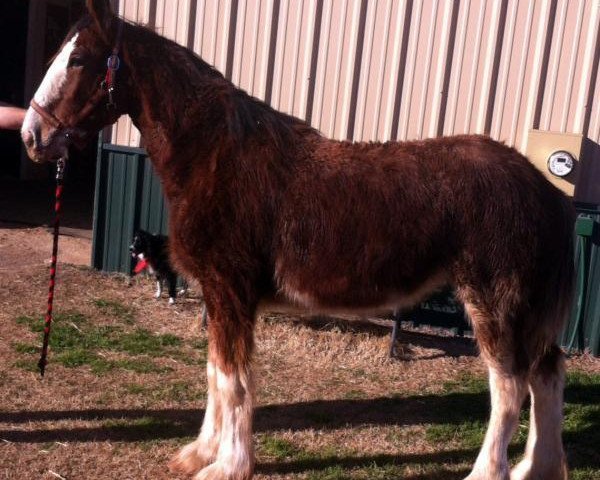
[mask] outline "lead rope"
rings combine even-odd
[[[48,348],[52,319],[53,303],[56,271],[59,234],[61,199],[63,187],[63,179],[66,162],[64,157],[57,160],[56,175],[55,208],[53,235],[53,243],[50,272],[50,277],[47,310],[45,320],[43,344],[40,359],[38,363],[39,370],[42,377],[44,376],[47,359]]]

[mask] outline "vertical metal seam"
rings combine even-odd
[[[236,18],[235,43],[231,69],[231,80],[235,85],[239,87],[242,81],[242,63],[248,47],[252,48],[251,45],[246,45],[245,39],[246,35],[246,27],[248,11],[248,0],[242,0],[242,5],[240,6],[239,0],[238,1],[237,9],[238,15]]]
[[[551,0],[546,29],[544,52],[542,59],[542,64],[540,68],[540,74],[534,115],[532,124],[532,128],[536,129],[540,128],[542,112],[546,95],[546,81],[548,73],[551,49],[554,36],[554,31],[556,20],[556,13],[558,4],[558,0]]]
[[[468,32],[468,23],[471,5],[471,0],[466,0],[466,4],[464,4],[463,13],[460,30],[461,31],[460,40],[458,48],[459,52],[456,70],[452,69],[450,74],[452,86],[452,100],[449,116],[449,120],[447,123],[450,129],[446,129],[445,133],[453,134],[455,132],[457,111],[459,95],[460,95],[462,71],[464,62],[466,40]]]
[[[535,2],[530,1],[528,4],[528,13],[526,23],[525,41],[523,43],[521,51],[521,60],[518,73],[518,82],[516,86],[515,103],[510,126],[509,145],[515,145],[519,120],[522,110],[522,97],[524,89],[525,79],[525,73],[527,65],[528,54],[530,50],[530,46],[533,21],[533,17],[535,6]]]
[[[299,0],[299,4],[298,13],[295,20],[297,27],[294,33],[293,38],[292,53],[293,51],[292,60],[291,77],[290,86],[291,86],[288,98],[288,105],[289,113],[293,115],[294,113],[294,106],[296,95],[296,85],[298,74],[300,51],[300,42],[302,34],[302,16],[304,8],[304,0]]]
[[[385,26],[383,34],[383,47],[381,51],[381,56],[379,63],[377,86],[375,90],[376,99],[375,100],[375,109],[373,115],[373,129],[370,138],[377,139],[381,121],[381,106],[385,81],[385,76],[390,39],[390,32],[393,8],[393,2],[390,0],[388,3],[388,8],[386,9],[385,22]],[[363,125],[360,130],[364,132],[364,116],[363,119]]]
[[[550,128],[554,104],[554,99],[556,91],[556,86],[558,74],[560,67],[560,61],[562,48],[564,37],[564,30],[566,22],[568,1],[563,1],[563,7],[559,19],[559,28],[557,32],[555,48],[552,65],[550,79],[547,90],[548,94],[547,98],[542,109],[542,129],[547,130]]]
[[[510,19],[505,25],[505,30],[508,25],[508,35],[503,36],[508,43],[508,47],[505,43],[502,47],[501,73],[498,77],[500,81],[500,87],[496,90],[496,94],[494,100],[494,111],[498,104],[497,115],[492,115],[492,137],[500,141],[500,133],[502,130],[502,123],[504,119],[504,114],[506,101],[506,97],[508,89],[508,80],[512,64],[513,49],[515,44],[514,39],[514,33],[517,22],[517,14],[519,10],[519,4],[518,0],[513,0],[513,6]]]
[[[325,86],[325,75],[329,53],[329,42],[331,26],[332,8],[332,2],[328,0],[327,5],[328,5],[327,14],[325,17],[326,25],[326,31],[320,36],[324,41],[323,55],[319,55],[320,62],[317,65],[317,76],[319,88],[315,90],[317,94],[317,99],[314,104],[317,108],[316,122],[311,122],[315,127],[322,131],[321,127],[322,123],[323,107],[323,101]]]
[[[485,22],[486,2],[481,2],[477,24],[475,45],[473,49],[473,58],[471,66],[467,90],[467,104],[465,108],[465,123],[462,133],[468,133],[471,129],[471,125],[473,114],[474,97],[477,78],[477,71],[481,57],[481,47],[483,35],[483,31]]]
[[[235,6],[237,11],[236,18],[236,24],[234,36],[234,45],[232,49],[230,44],[228,49],[233,50],[231,62],[231,76],[230,80],[237,86],[240,86],[241,80],[241,67],[246,45],[244,41],[246,25],[247,0],[242,0],[242,5],[240,8],[239,0],[235,0],[239,3]],[[231,37],[231,29],[230,31],[230,39]]]
[[[396,13],[394,35],[390,40],[393,44],[392,57],[388,70],[391,76],[388,87],[385,103],[385,109],[383,131],[382,138],[389,141],[392,137],[392,127],[394,119],[394,115],[395,97],[396,93],[395,88],[398,82],[399,65],[402,46],[402,39],[404,20],[404,16],[406,9],[401,8],[398,1],[396,1],[397,8]]]
[[[196,53],[200,56],[205,60],[203,53],[204,45],[205,32],[206,28],[205,22],[206,10],[206,2],[209,0],[200,0],[200,8],[197,12],[197,19],[196,23],[201,25],[199,29],[197,26],[196,31],[195,42],[194,44]]]
[[[583,135],[591,138],[596,142],[600,142],[600,88],[596,88],[596,82],[600,83],[598,75],[600,59],[600,25],[596,29],[596,42],[591,71],[590,80],[586,102],[586,106],[584,116],[582,130]],[[596,112],[595,125],[596,131],[591,137],[589,134],[589,129],[591,124],[592,112],[595,105],[596,107]],[[597,8],[600,14],[600,4]]]
[[[238,0],[222,0],[225,5],[225,9],[221,18],[220,30],[221,32],[220,47],[220,58],[216,60],[219,70],[226,73],[229,54],[229,43],[231,40],[230,35],[232,10],[233,12],[232,4]],[[221,3],[221,0],[218,2]]]
[[[186,42],[186,47],[193,50],[194,46],[194,42],[197,23],[196,20],[197,4],[197,0],[189,0],[188,25],[187,37]]]
[[[542,64],[544,48],[542,48],[545,39],[546,31],[543,25],[548,23],[548,16],[550,12],[547,1],[541,1],[541,11],[538,16],[537,27],[538,29],[533,54],[533,63],[528,88],[529,93],[526,100],[526,106],[523,123],[525,131],[523,133],[520,146],[520,151],[525,151],[527,145],[528,137],[527,133],[530,128],[534,128],[534,111],[536,100],[542,87],[540,80],[542,73]]]
[[[254,95],[255,76],[257,68],[258,46],[258,34],[260,22],[262,6],[262,0],[258,0],[257,14],[256,14],[252,32],[252,48],[250,58],[250,79],[248,87],[248,92]]]
[[[570,107],[572,104],[574,76],[576,71],[579,46],[581,39],[582,28],[584,8],[585,5],[584,0],[579,0],[579,10],[577,16],[576,25],[573,44],[572,43],[571,58],[567,80],[566,93],[563,108],[563,117],[561,123],[560,131],[565,132],[567,128],[568,119],[570,111]]]
[[[429,91],[429,83],[431,71],[431,67],[433,56],[433,48],[437,26],[437,18],[439,11],[439,2],[436,0],[433,5],[434,11],[432,17],[431,25],[427,41],[426,54],[423,83],[423,92],[421,96],[421,101],[419,107],[419,115],[417,125],[417,138],[421,139],[423,137],[423,133],[425,118],[425,112],[427,107],[427,103]]]
[[[265,23],[263,31],[260,59],[261,57],[261,64],[259,69],[254,75],[259,74],[258,85],[255,89],[255,94],[264,100],[266,97],[267,83],[267,79],[269,71],[269,54],[271,47],[271,35],[273,20],[272,16],[274,3],[273,0],[267,0],[263,11],[259,12],[259,26],[263,15]]]
[[[355,138],[359,92],[363,73],[363,66],[365,66],[367,72],[370,71],[370,62],[372,47],[372,35],[368,36],[370,45],[368,48],[369,52],[366,56],[368,60],[365,59],[365,49],[364,40],[368,8],[368,1],[362,0],[360,8],[358,28],[356,38],[354,54],[355,54],[353,66],[354,68],[352,76],[352,86],[347,117],[347,122],[346,139],[351,140]],[[375,12],[377,7],[372,8]],[[363,101],[366,97],[365,93],[364,95]]]
[[[271,21],[271,31],[269,47],[269,51],[265,89],[265,102],[270,104],[271,102],[275,61],[276,47],[277,41],[279,20],[280,0],[274,0],[273,5]]]
[[[497,40],[501,25],[502,8],[503,4],[497,1],[493,5],[490,16],[490,26],[486,37],[483,58],[483,66],[481,84],[481,90],[478,103],[477,116],[475,122],[475,131],[480,132],[485,131],[486,117],[489,108],[489,96],[492,83],[496,81],[494,69],[497,66],[495,61],[499,62],[497,50]]]
[[[453,3],[445,3],[443,6],[443,12],[441,30],[439,34],[439,55],[438,53],[435,67],[432,62],[432,68],[435,72],[433,83],[433,91],[431,101],[429,107],[429,124],[426,130],[426,136],[431,137],[435,135],[437,130],[437,125],[439,121],[439,116],[441,108],[441,103],[443,94],[442,90],[443,74],[445,62],[447,58],[447,52],[449,41],[451,34],[449,30],[451,26],[451,18],[453,11]]]
[[[413,44],[408,46],[411,50],[411,59],[409,63],[409,69],[406,74],[408,83],[407,84],[407,101],[403,103],[400,112],[400,125],[402,128],[402,133],[399,140],[406,140],[408,133],[410,109],[413,92],[416,59],[418,48],[420,34],[421,18],[423,7],[423,2],[419,0],[419,7],[417,8],[414,33],[412,36]]]
[[[438,112],[438,116],[437,127],[435,135],[442,136],[444,132],[446,112],[449,96],[449,88],[453,67],[454,51],[457,32],[458,15],[460,7],[460,0],[455,1],[457,2],[453,2],[450,31],[449,29],[448,47],[447,45],[445,64],[444,77],[442,84],[442,91],[440,97],[440,102]]]
[[[298,110],[300,118],[306,118],[307,99],[310,82],[310,74],[312,65],[311,61],[312,53],[312,45],[315,25],[314,21],[316,5],[316,0],[309,0],[309,13],[306,28],[306,33],[303,48],[303,53],[301,79],[301,85],[300,94],[298,100],[294,99],[293,108]]]
[[[336,133],[335,129],[336,125],[338,105],[338,98],[340,79],[340,72],[342,60],[343,42],[346,32],[346,19],[348,12],[348,0],[342,0],[344,5],[343,12],[343,20],[341,28],[339,29],[338,44],[338,50],[335,57],[335,66],[333,82],[333,91],[330,114],[331,124],[331,136],[335,138],[336,137]]]
[[[502,48],[506,24],[506,18],[508,6],[508,0],[503,0],[501,7],[499,20],[498,21],[498,29],[496,37],[494,59],[489,88],[487,106],[484,129],[484,133],[488,135],[490,134],[493,118],[498,78],[498,75],[502,53]]]
[[[210,52],[210,59],[209,63],[214,66],[218,65],[217,64],[217,60],[216,56],[217,52],[218,30],[218,21],[220,6],[220,1],[216,0],[216,6],[214,14],[215,14],[215,20],[212,25],[212,43],[211,48],[212,46],[212,52]]]
[[[156,25],[156,16],[157,4],[155,1],[149,0],[148,23],[150,28],[154,30]]]
[[[281,98],[284,56],[287,46],[287,40],[288,22],[290,5],[288,0],[283,0],[284,12],[280,12],[279,20],[280,24],[278,31],[277,44],[275,59],[274,74],[274,86],[271,101],[272,106],[279,109],[281,102]]]
[[[402,40],[402,46],[398,63],[398,71],[395,92],[395,97],[390,136],[392,140],[398,139],[399,126],[401,110],[403,106],[402,95],[404,87],[405,74],[407,54],[408,54],[408,46],[410,35],[410,30],[413,8],[413,0],[407,0],[404,17]]]
[[[231,0],[231,4],[229,25],[227,43],[227,53],[225,73],[225,77],[230,80],[232,77],[233,63],[236,41],[237,20],[238,16],[238,6],[239,0]]]
[[[323,0],[317,0],[317,6],[315,14],[313,35],[311,51],[311,57],[309,78],[305,113],[306,121],[310,124],[312,120],[312,115],[314,103],[314,98],[316,83],[316,76],[319,53],[320,37],[322,16],[323,4]]]

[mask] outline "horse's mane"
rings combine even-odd
[[[161,76],[168,76],[171,81],[169,85],[177,90],[177,100],[183,102],[185,98],[193,98],[199,95],[205,95],[213,102],[220,102],[226,125],[231,137],[241,144],[247,137],[266,135],[280,150],[294,143],[300,134],[309,134],[320,135],[317,131],[303,120],[276,110],[261,100],[250,95],[237,87],[221,73],[195,53],[171,40],[159,35],[146,25],[133,24],[142,35],[147,35],[148,41],[163,46],[170,56],[171,63],[162,66]],[[203,91],[208,88],[219,94],[206,95]]]

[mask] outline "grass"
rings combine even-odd
[[[68,368],[75,368],[88,365],[93,373],[104,374],[115,369],[129,370],[138,373],[157,373],[168,371],[169,367],[162,367],[150,358],[175,358],[181,355],[180,348],[183,340],[173,334],[155,334],[143,328],[128,330],[118,325],[95,325],[81,312],[67,312],[54,315],[49,345],[54,355],[54,360]],[[16,318],[16,324],[28,327],[31,332],[41,334],[44,327],[43,318],[34,316],[20,316]],[[20,354],[34,355],[40,349],[34,345],[18,342],[12,346]],[[19,367],[32,371],[36,368],[33,359],[21,359],[15,364]],[[120,354],[126,354],[127,358],[108,359],[99,352],[114,352]],[[115,309],[116,303],[109,303],[110,308]]]
[[[92,301],[97,310],[104,314],[127,324],[134,324],[134,313],[132,309],[123,305],[123,304],[117,301],[103,298],[99,298]]]
[[[133,383],[124,385],[124,389],[125,393],[149,400],[153,402],[160,401],[175,402],[180,403],[186,401],[198,401],[206,398],[206,392],[203,390],[200,391],[197,387],[188,382],[182,381],[176,381],[171,383],[160,385],[146,385],[137,383]]]
[[[259,444],[259,451],[265,456],[279,460],[281,460],[298,456],[303,451],[291,442],[287,440],[268,435],[265,435],[261,437]]]

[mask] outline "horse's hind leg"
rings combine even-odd
[[[562,413],[564,378],[564,361],[562,353],[557,346],[553,346],[533,368],[530,375],[529,386],[531,397],[530,429],[524,459],[511,471],[511,480],[565,480],[567,476],[566,462],[561,439]]]
[[[509,480],[509,467],[507,453],[508,446],[518,424],[519,413],[526,394],[526,372],[520,373],[516,368],[516,355],[510,344],[497,338],[502,329],[494,315],[486,314],[468,302],[465,305],[470,315],[478,342],[489,369],[489,382],[491,398],[491,415],[484,441],[471,473],[466,480]]]

